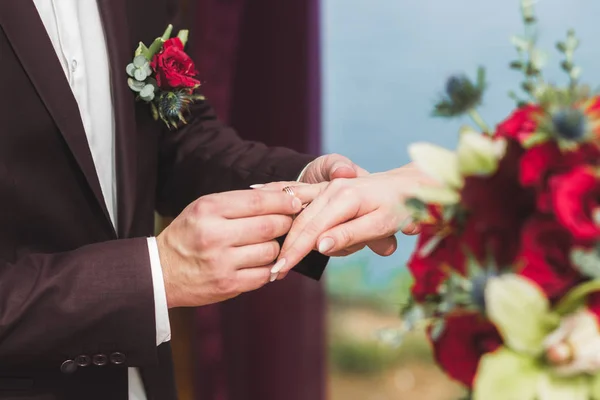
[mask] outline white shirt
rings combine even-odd
[[[56,52],[77,102],[104,198],[112,222],[116,229],[117,202],[115,156],[115,138],[114,119],[108,56],[104,33],[96,0],[33,0]],[[169,341],[171,336],[163,277],[158,250],[155,238],[148,238],[148,244],[154,290],[157,341],[157,345]],[[138,369],[129,367],[129,400],[143,400],[147,399]]]

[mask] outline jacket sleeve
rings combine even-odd
[[[67,361],[82,356],[92,359],[95,354],[106,357],[107,365],[112,365],[110,356],[119,353],[124,356],[123,364],[136,367],[156,365],[157,361],[153,287],[146,238],[113,241],[85,246],[73,251],[55,254],[32,254],[24,256],[13,262],[0,262],[0,370],[17,371],[21,368],[60,368]]]
[[[213,109],[206,101],[191,105],[188,124],[175,131],[164,130],[161,136],[159,151],[159,164],[156,202],[158,211],[162,216],[175,217],[191,202],[204,195],[224,191],[246,189],[251,185],[276,181],[295,181],[306,165],[316,157],[280,147],[270,147],[258,142],[244,140],[231,128],[219,121]],[[329,258],[314,252],[295,268],[296,271],[315,279],[319,279]],[[170,0],[167,12],[176,29],[180,29],[182,18],[176,1]]]

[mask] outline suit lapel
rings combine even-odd
[[[134,96],[128,86],[125,68],[132,60],[136,45],[135,41],[131,40],[128,24],[126,6],[127,2],[123,0],[97,0],[102,20],[108,49],[110,66],[112,94],[115,117],[115,131],[117,180],[118,206],[118,227],[119,237],[127,237],[131,230],[134,217],[137,182],[136,128]]]
[[[110,219],[103,196],[81,118],[78,106],[44,26],[34,5],[31,0],[14,0],[10,1],[0,1],[0,23],[16,54],[46,107],[63,136],[74,157],[82,171],[103,213],[106,220],[110,225]]]

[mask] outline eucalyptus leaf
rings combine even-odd
[[[136,92],[140,92],[144,87],[145,86],[144,82],[140,82],[132,78],[128,78],[127,82],[130,89]]]
[[[146,74],[148,77],[152,75],[153,71],[149,63],[148,63],[144,66],[144,70]]]
[[[600,248],[597,246],[589,250],[581,248],[575,248],[570,251],[570,259],[573,265],[585,276],[594,279],[600,278]]]
[[[136,68],[133,63],[131,63],[127,65],[126,70],[127,74],[131,77],[134,77],[134,73],[136,69]]]
[[[549,373],[541,374],[538,384],[538,400],[590,400],[590,387],[587,376],[583,375],[573,376],[568,378],[555,376]]]
[[[526,38],[525,38],[521,36],[515,35],[511,37],[511,41],[514,46],[520,51],[527,51],[530,45],[530,41]]]
[[[155,89],[152,85],[145,85],[143,89],[140,92],[140,96],[143,100],[148,101],[150,101],[154,99],[155,93],[154,95]]]
[[[501,276],[489,279],[485,291],[486,311],[489,319],[497,327],[503,338],[505,343],[510,349],[530,355],[537,356],[543,352],[543,342],[546,336],[552,332],[557,326],[552,323],[552,316],[549,310],[550,306],[548,299],[535,283],[524,277],[514,274],[506,274]]]
[[[147,77],[147,75],[144,69],[140,68],[136,68],[134,72],[134,76],[137,81],[143,82]]]
[[[148,61],[146,57],[142,55],[139,55],[134,58],[133,63],[136,68],[140,68],[144,67],[144,65],[148,63]]]
[[[494,352],[485,354],[480,360],[473,389],[473,400],[537,400],[537,385],[539,378],[542,373],[540,367],[535,359],[512,351],[506,348],[501,348]]]

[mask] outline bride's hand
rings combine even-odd
[[[416,187],[425,184],[430,184],[431,180],[412,164],[394,170],[353,179],[338,179],[330,182],[313,185],[290,185],[298,198],[309,205],[295,220],[282,247],[278,262],[272,272],[282,277],[311,251],[316,248],[323,254],[332,256],[350,254],[368,245],[377,254],[385,256],[393,254],[397,246],[394,234],[401,230],[405,234],[419,234],[420,228],[410,222],[408,212],[403,205],[405,198],[411,194]]]

